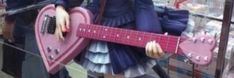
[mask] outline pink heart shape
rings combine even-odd
[[[37,43],[41,55],[45,66],[48,72],[53,74],[55,73],[65,65],[62,64],[65,64],[72,60],[75,57],[86,47],[89,42],[89,39],[81,38],[80,36],[80,38],[76,36],[76,30],[80,23],[85,23],[90,24],[92,20],[91,17],[91,13],[85,9],[80,7],[77,7],[69,11],[70,19],[70,30],[66,35],[65,40],[63,41],[56,39],[55,35],[47,33],[47,27],[44,27],[46,31],[44,35],[42,32],[43,29],[42,29],[45,18],[46,15],[51,17],[55,16],[55,6],[51,4],[43,8],[38,15],[36,20],[35,27],[35,31]]]

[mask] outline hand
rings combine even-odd
[[[151,41],[147,43],[145,47],[146,55],[152,58],[158,58],[164,55],[164,51],[163,53],[161,46],[157,43],[155,41]]]
[[[64,39],[63,34],[61,33],[69,31],[69,26],[70,20],[69,19],[69,15],[66,11],[62,6],[57,6],[56,9],[56,28],[55,35],[57,39],[65,40]]]
[[[3,37],[4,38],[6,39],[10,42],[14,42],[13,32],[14,28],[14,24],[15,26],[14,22],[8,21],[6,20],[4,25],[3,26],[3,31],[2,29]]]

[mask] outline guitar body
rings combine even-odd
[[[91,14],[89,11],[80,7],[77,7],[69,11],[70,19],[70,32],[66,33],[65,40],[63,41],[56,39],[56,37],[54,34],[55,26],[55,22],[50,20],[55,20],[54,15],[55,17],[55,6],[53,5],[48,5],[41,10],[37,17],[35,25],[35,32],[38,46],[45,66],[48,72],[54,74],[52,73],[56,73],[59,69],[63,67],[63,65],[67,63],[73,59],[76,56],[86,47],[89,42],[89,39],[87,39],[79,37],[76,36],[76,30],[79,23],[85,23],[90,24],[92,20]]]

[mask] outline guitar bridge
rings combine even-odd
[[[49,33],[50,34],[54,34],[55,33],[56,25],[56,20],[54,16],[45,15],[45,19],[43,21],[41,31],[42,34]]]

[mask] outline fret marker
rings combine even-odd
[[[82,31],[81,27],[79,30]]]
[[[166,32],[163,34],[167,36],[168,34],[168,32]]]
[[[91,32],[90,28],[88,31],[89,32]]]
[[[117,37],[119,37],[119,34],[117,34]]]
[[[83,29],[84,32],[87,30]]]
[[[129,37],[131,36],[127,36],[127,39],[131,38]]]
[[[138,38],[139,42],[141,39],[142,38]]]
[[[103,36],[103,38],[106,38],[106,36]]]
[[[93,32],[96,33],[95,29]]]

